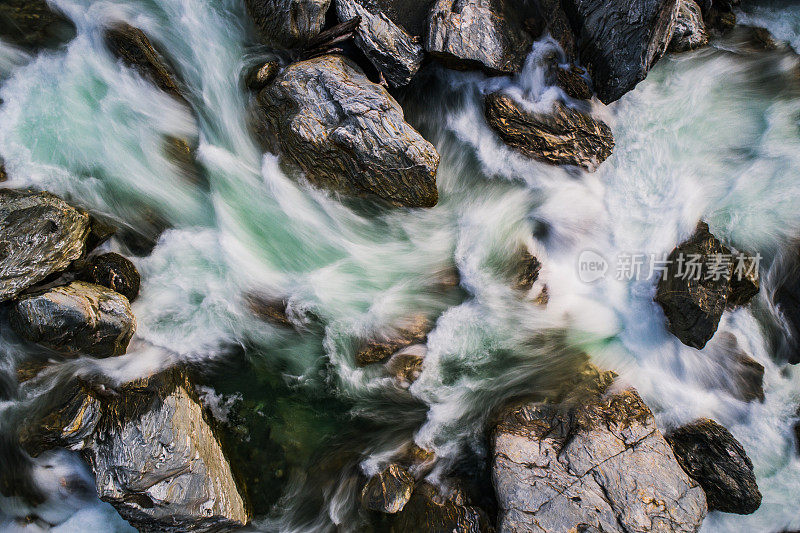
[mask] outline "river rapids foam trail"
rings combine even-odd
[[[538,42],[519,78],[504,81],[429,67],[420,82],[399,95],[409,119],[440,150],[439,205],[431,209],[383,211],[358,202],[348,204],[286,178],[273,155],[264,155],[248,131],[248,98],[239,81],[244,70],[268,53],[254,43],[239,0],[54,0],[78,26],[78,36],[62,49],[31,56],[0,42],[0,147],[13,187],[33,186],[53,192],[144,233],[152,233],[154,219],[170,225],[150,255],[133,259],[142,275],[141,297],[133,304],[139,328],[127,356],[96,362],[83,359],[67,364],[64,372],[100,371],[120,382],[184,360],[215,369],[237,348],[289,398],[273,398],[269,419],[274,439],[295,447],[297,460],[283,478],[271,508],[260,509],[255,525],[264,530],[326,530],[352,519],[356,487],[346,471],[326,480],[304,472],[308,463],[327,456],[320,443],[337,450],[356,447],[342,461],[369,471],[410,439],[438,453],[442,472],[468,453],[480,457],[486,450],[480,435],[491,409],[513,394],[547,387],[550,378],[583,351],[639,390],[663,430],[704,415],[718,420],[742,442],[754,464],[764,503],[753,516],[709,513],[703,532],[800,530],[796,496],[800,489],[800,462],[790,433],[800,395],[800,369],[772,359],[779,328],[770,327],[770,276],[800,234],[800,88],[790,80],[798,60],[786,52],[752,56],[722,42],[686,55],[665,57],[637,89],[612,106],[592,111],[612,125],[617,149],[594,175],[535,163],[514,154],[490,132],[482,116],[480,95],[503,84],[537,106],[546,106],[558,89],[543,86],[537,59],[555,45]],[[726,312],[715,337],[702,353],[682,344],[666,330],[652,279],[625,281],[615,274],[613,263],[621,254],[665,254],[691,233],[699,217],[707,220],[714,234],[737,248],[760,252],[764,289],[753,307]],[[435,320],[421,377],[406,391],[374,370],[355,367],[351,339],[418,312]],[[60,531],[130,531],[128,526],[90,491],[77,498],[55,482],[66,471],[93,482],[75,455],[59,451],[39,458],[28,479],[49,495],[36,511]],[[102,44],[102,26],[122,19],[142,29],[169,55],[185,85],[191,112],[117,63]],[[728,392],[724,352],[733,340],[765,367],[765,402],[744,403]],[[544,308],[515,294],[501,272],[521,243],[543,261],[550,303]],[[744,21],[763,25],[800,52],[800,10],[774,1],[745,7]],[[255,293],[286,299],[292,320],[308,329],[304,336],[274,328],[251,315],[245,295]],[[205,185],[191,183],[160,150],[163,135],[196,139]],[[9,431],[42,390],[0,399],[0,432]],[[590,249],[613,264],[603,279],[587,284],[578,277],[578,257]],[[7,374],[28,355],[10,333],[0,332],[0,372]],[[0,499],[0,528],[12,528],[11,518],[30,511],[17,500]],[[442,289],[442,279],[458,268],[460,289]],[[236,398],[209,390],[204,397],[218,407]]]

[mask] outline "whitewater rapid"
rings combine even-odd
[[[344,462],[351,471],[373,469],[411,439],[441,457],[434,478],[467,457],[485,454],[484,425],[493,408],[512,395],[543,389],[583,351],[639,390],[663,430],[704,415],[716,419],[739,439],[752,459],[764,501],[753,516],[709,513],[703,532],[778,531],[800,527],[795,498],[800,486],[800,463],[791,432],[800,398],[800,371],[774,358],[775,335],[768,298],[772,265],[793,249],[800,234],[800,87],[797,58],[785,51],[753,55],[726,41],[696,52],[663,58],[644,83],[613,105],[591,110],[614,129],[616,152],[593,174],[532,162],[510,151],[491,133],[483,118],[480,96],[499,87],[515,91],[534,107],[547,106],[559,91],[545,85],[537,61],[553,44],[537,42],[525,71],[513,81],[431,67],[398,96],[409,120],[440,151],[439,206],[424,210],[385,210],[361,201],[344,201],[286,178],[273,155],[264,155],[249,130],[249,98],[240,81],[247,68],[271,55],[255,43],[239,0],[54,0],[78,27],[77,37],[62,49],[33,56],[0,44],[0,147],[13,187],[32,186],[50,191],[147,235],[168,224],[151,255],[133,258],[142,275],[141,295],[133,306],[139,328],[127,356],[95,362],[82,359],[65,365],[64,373],[99,371],[120,382],[182,361],[215,370],[237,349],[244,352],[261,380],[250,388],[269,388],[271,437],[297,454],[278,486],[283,499],[257,511],[256,527],[265,530],[323,530],[350,524],[356,514],[354,477],[345,471],[323,479],[304,473],[309,462],[354,447]],[[716,336],[702,352],[685,346],[667,332],[660,308],[653,302],[655,279],[619,280],[613,263],[624,254],[665,254],[691,233],[700,217],[729,245],[762,255],[763,288],[753,307],[726,312]],[[39,459],[30,479],[50,496],[37,510],[58,532],[131,529],[89,490],[78,497],[54,482],[67,470],[91,485],[91,478],[74,454],[59,451]],[[421,377],[406,391],[376,370],[354,365],[352,338],[365,337],[403,318],[422,313],[435,322]],[[120,18],[140,28],[170,57],[193,109],[188,110],[116,62],[102,44],[103,25]],[[731,339],[765,367],[765,402],[744,403],[727,390],[726,343]],[[800,51],[800,9],[773,1],[745,7],[742,19],[765,27]],[[522,244],[544,263],[540,284],[525,298],[508,286],[505,270]],[[203,180],[194,183],[161,150],[164,135],[195,140]],[[284,299],[300,334],[273,327],[252,315],[248,294]],[[7,431],[41,391],[23,390],[0,400],[0,431]],[[588,284],[579,277],[578,258],[586,249],[598,253],[611,265],[604,278]],[[29,357],[24,347],[6,331],[0,332],[0,372],[12,376],[15,362]],[[10,518],[30,512],[22,503],[1,498],[0,527],[11,528]],[[545,283],[550,301],[544,308],[533,300]],[[235,390],[206,395],[224,404]],[[446,286],[456,270],[460,287]]]

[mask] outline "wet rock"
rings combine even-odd
[[[434,486],[427,482],[422,482],[415,488],[413,493],[401,512],[397,513],[389,528],[390,533],[428,533],[432,532],[479,533],[488,533],[491,529],[487,515],[482,509],[468,504],[464,495],[457,490],[450,494],[443,494]]]
[[[355,42],[378,71],[382,73],[391,87],[406,86],[419,69],[423,59],[423,49],[416,39],[395,23],[381,10],[372,3],[364,0],[335,0],[337,14],[340,20],[349,20],[360,16],[361,21],[355,32]]]
[[[434,57],[450,68],[461,69],[482,69],[492,74],[504,74],[520,72],[533,43],[533,38],[526,30],[524,25],[526,10],[523,5],[502,0],[437,0],[430,14],[428,32],[424,48]]]
[[[741,25],[737,27],[740,32],[741,38],[745,40],[754,51],[773,51],[779,49],[780,47],[779,43],[770,32],[770,31],[762,27],[746,26]]]
[[[431,328],[430,322],[421,314],[410,319],[405,323],[378,338],[365,342],[355,355],[356,364],[360,366],[383,361],[400,350],[414,344],[424,343]]]
[[[585,114],[573,110],[558,102],[554,103],[552,114],[536,113],[528,110],[510,96],[500,93],[492,93],[485,98],[485,115],[489,125],[507,145],[527,156],[550,164],[579,166],[589,171],[593,171],[613,152],[614,142],[610,128],[605,124]]]
[[[693,0],[679,0],[679,5],[677,18],[669,47],[669,51],[674,52],[684,52],[700,48],[708,44],[708,37],[703,20],[700,6]]]
[[[53,10],[47,0],[3,0],[0,4],[0,38],[13,44],[31,49],[53,46],[71,40],[76,34],[75,26],[70,20],[60,13]]]
[[[257,92],[264,88],[272,82],[279,72],[279,64],[275,61],[269,61],[255,68],[246,76],[245,84],[248,89],[252,91]]]
[[[667,532],[694,532],[698,530],[706,513],[706,501],[702,490],[679,466],[669,446],[656,427],[653,416],[634,389],[602,394],[607,384],[604,380],[596,392],[581,396],[579,401],[566,401],[560,405],[526,402],[507,411],[494,431],[493,478],[499,508],[498,529],[502,531],[531,532],[593,531],[616,532],[640,531]]]
[[[765,368],[740,347],[735,336],[728,332],[720,332],[714,346],[720,353],[711,352],[708,357],[718,357],[722,359],[722,365],[727,370],[723,378],[727,377],[723,383],[723,387],[729,390],[731,394],[743,401],[748,402],[757,400],[763,402],[765,397],[763,382]]]
[[[126,66],[135,70],[143,77],[155,84],[159,88],[182,102],[185,102],[174,75],[162,56],[155,49],[146,35],[139,29],[125,23],[117,23],[105,31],[104,36],[106,44],[112,54],[121,60]]]
[[[719,262],[714,268],[715,258],[731,254],[729,250],[724,246],[709,232],[707,223],[700,222],[694,234],[686,241],[674,249],[668,257],[669,264],[659,283],[655,299],[661,306],[667,318],[669,330],[685,344],[701,350],[713,336],[727,302],[729,286],[733,265]],[[697,259],[691,262],[694,266],[689,266],[690,259]],[[718,269],[717,273],[712,269]]]
[[[52,275],[63,271],[83,255],[90,228],[90,216],[73,208],[59,198],[49,193],[0,189],[0,301],[11,299],[23,291]]]
[[[581,63],[588,68],[599,100],[607,104],[617,100],[643,80],[651,68],[663,55],[671,39],[677,14],[677,0],[646,0],[635,2],[624,0],[562,0],[562,6],[578,38]]]
[[[427,353],[427,347],[423,344],[415,344],[402,349],[392,355],[386,364],[386,369],[389,374],[394,377],[401,386],[407,387],[417,380],[422,371],[425,356]]]
[[[272,83],[258,94],[258,103],[271,133],[268,139],[284,157],[304,171],[306,177],[314,184],[352,195],[374,195],[396,205],[411,207],[430,207],[436,204],[438,197],[435,178],[440,157],[433,146],[419,135],[404,119],[402,109],[383,87],[371,82],[353,62],[340,56],[331,55],[291,64]]]
[[[136,327],[136,322],[127,299],[118,293],[98,285],[77,281],[68,285],[33,293],[22,297],[14,303],[9,315],[11,326],[17,334],[28,340],[68,355],[84,354],[102,357],[114,356],[124,354]]]
[[[288,48],[302,46],[320,33],[325,22],[326,15],[332,0],[246,0],[245,4],[262,38],[268,43]]]
[[[678,461],[686,472],[701,485],[706,494],[709,509],[738,514],[751,514],[759,508],[762,498],[757,485],[752,463],[740,443],[732,436],[728,430],[710,419],[701,419],[693,423],[682,427],[669,434],[667,438]]]
[[[95,249],[107,241],[116,234],[117,229],[115,226],[96,216],[90,214],[90,230],[86,242],[85,251],[87,254]]]
[[[0,183],[5,182],[8,180],[8,176],[5,167],[4,163],[1,158],[0,161]]]
[[[699,0],[698,3],[701,8],[703,17],[707,28],[715,30],[719,32],[727,32],[734,28],[736,24],[736,16],[734,12],[734,8],[740,5],[740,0]]]
[[[388,514],[393,514],[401,511],[411,497],[414,485],[414,479],[406,469],[396,464],[391,464],[383,470],[369,479],[362,490],[361,500],[364,507],[371,510]]]
[[[140,275],[132,262],[119,254],[113,252],[91,257],[87,260],[86,264],[78,276],[79,280],[99,285],[106,287],[123,295],[132,303],[138,295],[140,284]]]
[[[593,94],[587,83],[584,79],[585,69],[580,67],[572,66],[568,68],[563,68],[559,66],[556,70],[556,84],[570,97],[581,100],[590,100]]]
[[[517,254],[518,261],[516,266],[516,270],[514,283],[514,287],[518,290],[527,292],[532,289],[534,284],[539,276],[542,266],[540,261],[528,251],[527,247],[522,247]]]
[[[759,293],[760,283],[758,265],[759,261],[755,257],[743,254],[734,257],[734,267],[732,272],[729,291],[727,301],[727,305],[731,307],[746,305],[754,297]]]
[[[411,35],[418,37],[427,35],[429,13],[436,0],[365,0],[363,1],[379,9],[395,23]]]
[[[578,53],[574,34],[569,21],[561,5],[560,0],[539,0],[534,3],[537,11],[535,20],[544,24],[540,31],[535,33],[547,32],[557,41],[565,54],[568,62],[571,63],[578,59]]]

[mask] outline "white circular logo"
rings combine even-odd
[[[585,250],[579,255],[578,262],[578,276],[581,281],[587,283],[591,283],[604,277],[608,269],[608,263],[604,257],[595,251],[589,250]]]

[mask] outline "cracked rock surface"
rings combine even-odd
[[[637,532],[693,532],[699,529],[707,510],[705,493],[681,468],[664,438],[656,427],[654,417],[634,389],[602,395],[599,391],[573,406],[538,403],[526,403],[507,411],[494,432],[493,477],[499,507],[498,530],[504,532],[549,532],[596,531],[628,533]]]

